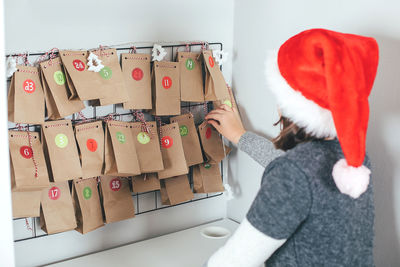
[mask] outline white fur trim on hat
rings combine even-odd
[[[320,106],[314,102],[306,98],[299,92],[290,87],[290,86],[282,76],[279,69],[277,60],[278,50],[269,52],[266,64],[266,75],[269,88],[275,95],[277,100],[278,106],[282,114],[283,115],[288,118],[308,133],[318,138],[336,137],[336,130],[331,111]]]
[[[348,165],[345,159],[340,159],[333,167],[332,175],[336,185],[341,193],[348,195],[356,200],[359,196],[367,190],[370,178],[371,171],[367,167],[363,165],[359,167],[353,167]]]

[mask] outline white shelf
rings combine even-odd
[[[236,222],[228,219],[224,219],[218,221],[154,238],[115,248],[69,260],[47,266],[58,267],[65,267],[69,266],[80,267],[89,267],[93,266],[100,267],[107,267],[111,266],[116,267],[136,266],[141,267],[201,267],[212,254],[227,241],[228,237],[216,239],[204,237],[200,232],[205,228],[209,226],[219,226],[228,229],[232,235],[238,226]]]

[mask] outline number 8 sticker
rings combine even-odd
[[[48,195],[51,200],[56,200],[60,197],[60,193],[61,193],[59,188],[55,186],[54,186],[48,191]]]
[[[32,80],[28,79],[23,82],[23,87],[24,91],[28,93],[32,93],[34,92],[36,88],[35,84]]]
[[[119,191],[121,187],[121,180],[119,178],[115,178],[111,180],[110,183],[110,189],[113,191]]]

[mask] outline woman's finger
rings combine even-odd
[[[215,113],[210,113],[204,118],[207,120],[212,120],[221,121],[223,117],[221,114]]]
[[[233,109],[227,105],[225,104],[223,104],[218,107],[218,108],[226,111],[233,111]]]
[[[213,120],[209,120],[208,123],[209,124],[213,126],[219,133],[220,131],[220,126],[217,122]]]

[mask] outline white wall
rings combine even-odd
[[[246,128],[270,136],[276,135],[278,129],[274,129],[271,124],[278,119],[275,101],[267,89],[263,72],[267,49],[278,48],[280,44],[293,35],[308,28],[321,27],[375,37],[380,45],[380,61],[377,78],[370,99],[371,112],[367,144],[368,149],[373,165],[373,178],[375,189],[376,223],[375,260],[377,266],[400,266],[400,143],[398,136],[400,129],[400,71],[399,67],[400,57],[400,2],[395,0],[380,1],[376,0],[358,0],[348,1],[344,0],[328,1],[313,0],[259,1],[252,0],[244,1],[236,0],[235,5],[233,84]],[[254,162],[241,152],[237,152],[230,158],[230,183],[236,185],[239,196],[228,204],[228,216],[240,221],[244,216],[258,189],[263,168],[257,167]]]
[[[136,42],[138,46],[143,43],[203,40],[211,42],[223,42],[225,50],[232,54],[233,30],[233,1],[227,0],[219,1],[205,0],[200,2],[196,1],[161,0],[147,1],[143,0],[135,1],[114,0],[110,1],[96,0],[55,0],[51,1],[41,0],[5,0],[5,35],[6,53],[49,50],[54,47],[61,49],[71,48],[78,49],[87,49],[105,45],[112,45],[130,42]],[[84,236],[74,232],[64,233],[16,243],[16,261],[18,266],[29,266],[43,264],[76,256],[175,231],[221,218],[226,217],[226,201],[223,196],[150,213],[140,215],[133,219],[109,225]],[[23,221],[14,222],[16,230],[13,234],[19,238],[30,235],[24,228]],[[224,74],[228,82],[231,80],[231,61],[224,64]],[[154,198],[147,199],[142,195],[139,203],[144,203],[149,209],[154,208]],[[1,204],[6,205],[8,201]]]

